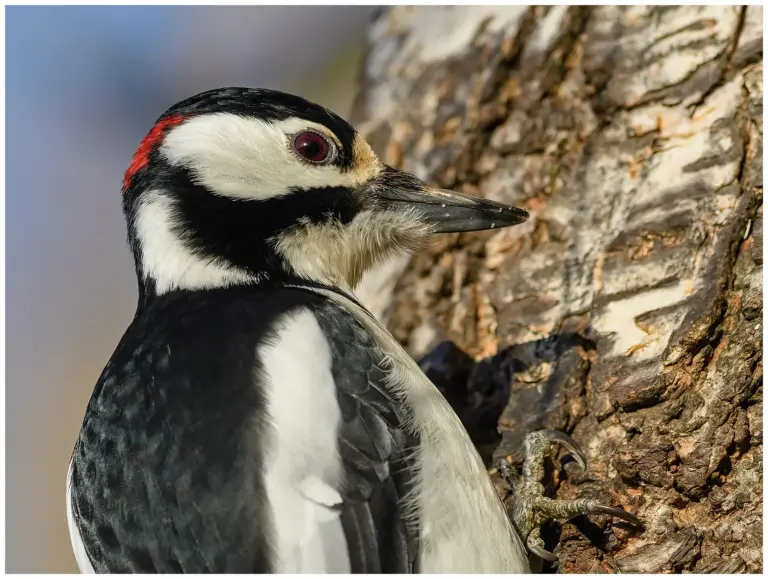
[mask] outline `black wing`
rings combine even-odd
[[[348,545],[351,567],[353,573],[415,573],[418,552],[418,521],[408,519],[404,502],[414,483],[415,466],[413,456],[419,441],[407,433],[404,425],[408,419],[405,409],[385,388],[384,355],[367,332],[353,315],[328,300],[312,308],[331,346],[333,361],[332,371],[337,388],[342,418],[340,449],[346,477],[342,521]]]

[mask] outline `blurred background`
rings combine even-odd
[[[259,86],[295,92],[346,115],[352,102],[367,22],[375,8],[347,6],[141,7],[61,7],[6,7],[6,300],[6,572],[75,572],[64,511],[66,467],[92,388],[133,314],[137,294],[120,206],[120,182],[135,148],[157,118],[170,104],[206,89],[224,86]]]

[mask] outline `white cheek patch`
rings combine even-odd
[[[196,290],[228,286],[260,280],[260,278],[228,264],[222,259],[202,257],[191,250],[173,230],[174,220],[172,201],[167,195],[160,191],[148,191],[144,195],[137,210],[135,222],[136,234],[141,246],[141,261],[144,277],[154,280],[157,295],[176,289],[185,289]]]
[[[303,161],[292,151],[289,136],[308,129],[320,132],[338,145],[338,139],[324,126],[298,118],[292,118],[281,121],[268,121],[226,113],[214,113],[191,118],[169,132],[159,150],[171,163],[185,166],[192,170],[201,184],[218,195],[259,200],[287,194],[291,188],[340,187],[355,187],[377,175],[381,170],[380,163],[370,161],[354,167],[352,171],[342,172],[337,167],[313,165]]]

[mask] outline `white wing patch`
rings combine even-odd
[[[278,327],[276,337],[259,347],[257,353],[266,379],[269,432],[264,448],[266,459],[265,483],[268,499],[272,508],[278,573],[350,573],[350,566],[346,542],[340,518],[342,469],[338,448],[338,435],[341,416],[336,397],[336,389],[331,370],[331,351],[317,320],[308,309],[286,316]]]
[[[72,470],[72,463],[70,462],[68,469],[66,481],[66,514],[71,543],[78,567],[81,573],[86,574],[93,574],[94,570],[87,554],[78,529],[73,517],[72,506],[71,484]]]

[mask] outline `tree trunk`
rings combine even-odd
[[[365,280],[360,296],[439,383],[487,459],[508,455],[519,464],[523,435],[550,427],[570,433],[585,450],[591,468],[583,474],[573,462],[554,460],[548,481],[549,496],[597,498],[637,514],[648,527],[642,532],[600,515],[545,528],[548,549],[556,547],[561,572],[761,572],[762,506],[762,13],[761,7],[399,7],[381,12],[372,24],[353,119],[385,161],[437,184],[528,208],[532,216],[527,224],[499,231],[445,236],[428,250],[390,265],[385,274]]]

